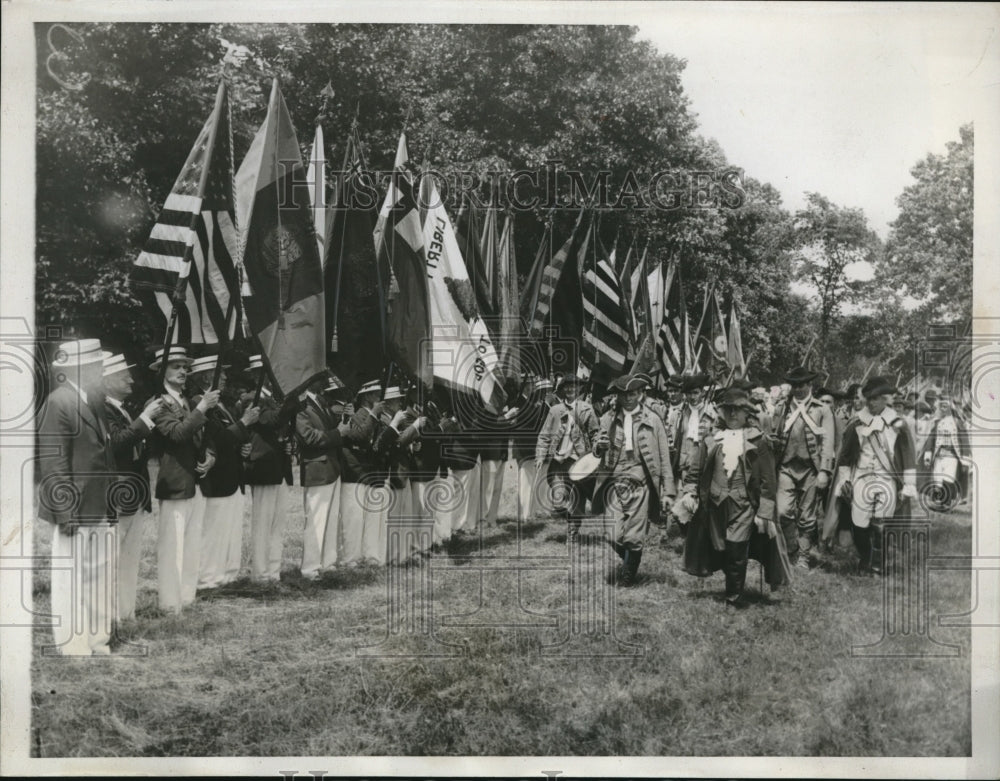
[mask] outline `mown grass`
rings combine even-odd
[[[127,644],[110,658],[70,659],[34,655],[32,726],[36,756],[253,756],[440,755],[967,756],[971,753],[969,631],[933,626],[934,639],[960,646],[956,658],[862,658],[850,655],[852,644],[874,643],[881,635],[882,586],[850,574],[854,554],[839,552],[783,593],[760,596],[756,563],[750,563],[750,606],[737,612],[721,604],[722,574],[702,581],[680,570],[680,539],[649,545],[636,587],[616,590],[616,636],[639,655],[612,657],[600,655],[622,649],[613,637],[584,638],[565,656],[567,589],[565,572],[529,568],[480,575],[473,565],[447,566],[447,559],[479,550],[478,539],[459,539],[432,560],[435,636],[395,636],[377,646],[386,633],[386,572],[375,568],[340,570],[313,584],[298,578],[302,523],[301,503],[294,501],[289,514],[282,584],[265,589],[243,581],[199,598],[182,616],[161,616],[155,607],[155,522],[147,524],[137,619],[123,626],[122,637],[149,652],[135,657]],[[969,609],[970,593],[967,573],[943,570],[930,575],[930,617]],[[969,553],[970,517],[962,512],[933,518],[932,555]],[[520,532],[522,551],[541,557],[566,556],[565,531],[553,521],[527,523]],[[518,543],[516,524],[510,520],[483,532],[482,551],[488,556],[515,556]],[[47,574],[36,573],[36,608],[48,610]],[[357,649],[370,647],[411,657],[361,658]],[[443,626],[441,618],[461,615],[481,625]],[[35,628],[35,650],[50,640],[47,626]],[[455,654],[449,657],[411,656],[422,652]],[[497,628],[489,623],[521,623],[525,626]]]

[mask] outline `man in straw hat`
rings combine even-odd
[[[808,553],[817,542],[817,522],[820,504],[816,493],[828,488],[834,461],[835,428],[832,410],[813,396],[811,384],[819,375],[800,365],[784,377],[791,389],[788,397],[774,420],[774,446],[778,471],[777,500],[778,521],[783,531],[790,559],[800,568],[809,569]]]
[[[728,605],[742,607],[748,557],[762,561],[767,582],[774,588],[789,581],[790,568],[784,548],[784,540],[774,521],[775,471],[771,450],[766,438],[750,420],[756,409],[744,388],[730,387],[722,392],[717,401],[724,427],[704,437],[685,476],[683,497],[679,500],[694,517],[687,525],[683,568],[690,574],[703,577],[723,568],[725,576],[725,598]]]
[[[215,378],[220,396],[217,404],[206,412],[206,439],[215,456],[214,463],[200,477],[199,483],[205,502],[199,584],[199,588],[213,588],[233,582],[238,578],[241,567],[243,527],[244,485],[242,446],[250,441],[250,426],[259,419],[259,407],[250,405],[237,416],[233,399],[227,391],[226,367],[218,367],[219,356],[209,355],[194,360],[189,371],[190,382],[197,391],[191,401],[198,405],[202,393],[210,391]]]
[[[108,501],[116,467],[103,405],[100,401],[103,363],[100,342],[94,338],[60,344],[53,365],[57,385],[48,397],[39,426],[39,450],[56,451],[39,459],[39,517],[53,524],[51,562],[51,609],[53,621],[53,647],[62,655],[109,655],[112,623],[114,619],[115,575],[108,556],[109,547],[116,544],[114,509]]]
[[[340,427],[343,438],[343,484],[341,490],[341,514],[347,527],[346,536],[353,540],[355,534],[360,535],[360,560],[384,565],[386,558],[386,518],[388,489],[386,485],[386,475],[381,458],[374,451],[374,441],[382,426],[374,408],[383,394],[380,380],[371,380],[362,384],[356,395],[354,413],[346,424]],[[355,546],[354,541],[345,544],[352,550]]]
[[[205,500],[197,481],[214,465],[215,455],[206,445],[204,435],[208,411],[218,404],[220,393],[216,388],[206,391],[195,405],[183,393],[192,361],[182,346],[172,345],[165,351],[159,347],[149,369],[162,373],[162,407],[150,440],[150,452],[160,462],[154,494],[159,501],[159,522],[157,546],[158,600],[160,608],[169,612],[177,612],[194,601],[199,575]]]
[[[610,542],[612,548],[623,561],[615,582],[625,586],[634,584],[651,519],[665,514],[676,493],[669,458],[669,448],[666,430],[660,417],[642,403],[646,383],[644,379],[625,375],[615,380],[611,387],[616,393],[617,404],[602,416],[599,433],[593,445],[593,454],[602,456],[594,502],[615,521]]]
[[[542,503],[545,509],[551,508],[554,512],[568,521],[568,535],[576,536],[585,506],[585,496],[579,485],[574,485],[568,478],[569,469],[579,458],[591,450],[592,443],[600,428],[600,424],[590,404],[578,398],[583,381],[574,374],[563,377],[558,390],[562,400],[551,407],[539,433],[535,454],[536,469],[549,468],[546,477],[548,489]]]
[[[905,421],[888,403],[895,391],[891,382],[883,377],[871,377],[861,389],[867,405],[846,426],[838,459],[838,472],[833,494],[839,501],[849,503],[855,545],[859,554],[859,574],[881,574],[883,557],[882,526],[885,519],[909,514],[911,501],[917,498],[915,455],[912,435]],[[828,511],[827,524],[835,523],[836,507]]]
[[[258,421],[250,426],[251,439],[242,449],[245,479],[251,490],[251,576],[254,581],[275,583],[280,580],[283,538],[287,513],[288,486],[293,485],[290,456],[288,450],[289,425],[294,421],[294,410],[287,405],[280,405],[264,381],[264,369],[262,355],[250,355],[247,371],[249,389],[243,393],[237,406],[237,416],[254,405],[257,386],[261,390],[256,402],[260,410]]]
[[[296,415],[296,435],[298,443],[305,515],[301,575],[308,580],[316,580],[322,572],[333,569],[341,560],[339,541],[342,512],[342,472],[343,460],[341,454],[343,443],[340,422],[329,407],[323,395],[330,385],[343,386],[329,377],[320,377],[311,384]],[[360,529],[353,536],[360,542]]]
[[[134,365],[127,363],[122,354],[103,353],[103,388],[106,402],[105,409],[116,466],[119,477],[119,489],[114,494],[114,507],[118,520],[118,619],[134,618],[143,527],[146,517],[152,510],[147,459],[146,440],[155,426],[154,419],[164,402],[157,396],[150,401],[134,420],[123,404],[131,394],[133,383],[131,372]]]

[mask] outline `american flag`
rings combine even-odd
[[[234,215],[232,139],[227,89],[223,81],[219,87],[213,112],[202,129],[169,195],[145,245],[132,267],[131,282],[136,290],[168,327],[172,312],[176,314],[177,327],[172,339],[174,343],[214,344],[234,336],[237,318],[231,315],[230,304],[239,293],[240,283],[236,267],[237,237]]]
[[[549,317],[553,298],[567,261],[577,248],[579,230],[585,214],[581,208],[571,235],[551,259],[542,266],[543,257],[536,258],[536,264],[529,277],[521,304],[522,317],[529,322],[529,335],[533,338],[542,338],[544,328]],[[571,338],[574,334],[562,334]]]
[[[665,291],[663,301],[661,324],[657,333],[656,351],[662,373],[666,375],[678,375],[691,364],[689,353],[690,329],[679,266],[674,260],[668,267],[664,284]]]
[[[602,367],[611,372],[623,372],[630,358],[631,344],[630,324],[624,309],[624,297],[612,264],[603,258],[585,272],[582,284],[584,319],[582,352],[585,361],[595,368]]]

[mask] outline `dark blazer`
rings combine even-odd
[[[189,411],[180,406],[170,394],[163,392],[164,405],[154,420],[156,426],[150,438],[150,454],[159,459],[159,468],[155,490],[156,498],[162,500],[177,500],[194,498],[197,481],[195,467],[204,457],[207,447],[203,440],[204,429],[207,421],[206,416],[192,405]]]
[[[104,407],[116,468],[119,473],[119,486],[113,493],[112,505],[119,515],[135,515],[140,509],[151,512],[151,496],[148,466],[148,452],[145,440],[152,430],[138,416],[132,421],[110,401],[106,401]]]
[[[511,434],[513,455],[516,460],[533,459],[539,434],[549,412],[549,406],[543,399],[539,398],[527,402],[520,408],[512,420],[512,429]]]
[[[324,405],[307,396],[296,416],[296,435],[299,445],[301,483],[304,487],[330,485],[342,476],[342,466],[341,451],[343,440],[334,417]]]
[[[208,411],[205,431],[206,447],[214,451],[216,459],[214,464],[198,482],[203,495],[207,498],[219,498],[231,496],[238,490],[243,493],[244,485],[243,466],[241,448],[250,438],[250,433],[246,426],[220,401],[218,405]],[[200,394],[191,400],[192,405],[197,405],[201,398]]]
[[[419,441],[419,432],[411,426],[416,417],[413,413],[407,413],[400,424],[400,428],[398,432],[388,425],[380,423],[374,439],[373,449],[376,456],[385,466],[392,486],[396,488],[402,487],[406,479],[410,478],[415,469],[415,464],[410,445]]]
[[[343,471],[342,478],[345,483],[376,482],[384,481],[386,468],[383,458],[375,454],[374,443],[377,435],[384,426],[377,418],[373,411],[363,407],[359,407],[348,423],[348,427],[343,436]]]
[[[249,457],[244,460],[244,474],[245,482],[250,485],[278,485],[284,481],[291,485],[293,481],[291,467],[291,459],[285,450],[285,441],[294,412],[287,412],[277,403],[273,397],[262,394],[257,403],[260,410],[260,416],[257,422],[249,427],[251,434],[251,449]],[[241,398],[237,406],[237,415],[241,415],[249,407],[253,405],[254,393],[246,393]]]
[[[440,425],[441,431],[441,465],[443,469],[452,469],[458,471],[468,470],[476,466],[477,459],[477,451],[473,448],[471,440],[474,435],[463,430],[458,420],[453,417],[442,417]]]
[[[114,482],[115,464],[102,402],[88,394],[88,404],[84,403],[76,390],[63,384],[49,395],[39,429],[39,517],[59,525],[71,523],[97,523],[115,520],[113,508],[109,505],[109,493]],[[43,455],[50,448],[58,451],[51,455]]]

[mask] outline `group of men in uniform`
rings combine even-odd
[[[801,366],[787,375],[783,393],[776,398],[742,380],[718,390],[706,375],[671,377],[661,398],[646,375],[625,375],[612,383],[606,395],[586,399],[580,377],[526,378],[520,397],[497,415],[475,402],[426,399],[418,390],[366,382],[354,396],[331,374],[313,383],[301,398],[279,403],[267,386],[261,356],[255,356],[233,386],[215,355],[191,359],[180,345],[158,350],[150,368],[157,376],[157,392],[134,417],[124,405],[134,383],[125,357],[104,352],[96,339],[62,344],[53,363],[57,381],[40,420],[40,517],[55,524],[52,551],[52,594],[56,644],[62,653],[107,654],[113,621],[134,617],[143,523],[158,500],[156,553],[158,604],[163,611],[180,612],[199,591],[233,582],[241,575],[245,492],[249,487],[251,523],[250,575],[260,584],[279,581],[294,450],[298,455],[305,518],[300,572],[309,581],[338,566],[399,564],[421,558],[453,536],[497,520],[505,462],[512,457],[518,465],[518,518],[560,517],[573,538],[587,510],[612,519],[611,548],[621,560],[615,582],[634,583],[651,523],[678,521],[686,536],[685,570],[701,576],[724,568],[728,598],[740,601],[748,556],[761,559],[772,587],[788,581],[791,562],[807,570],[820,544],[849,527],[865,572],[877,569],[881,554],[880,522],[916,498],[917,450],[912,425],[892,407],[896,391],[885,378],[873,378],[851,395],[813,387],[818,375]],[[962,419],[948,407],[926,431],[923,461],[928,467],[943,451],[968,460]],[[158,463],[152,491],[148,460]],[[395,523],[403,533],[386,534]]]

